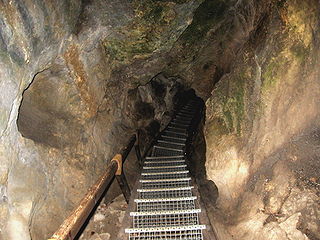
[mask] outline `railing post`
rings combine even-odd
[[[136,136],[136,142],[134,148],[135,146],[135,151],[138,162],[140,167],[142,166],[142,159],[140,147],[139,142],[139,131],[137,131]]]
[[[114,158],[110,161],[114,161],[117,162],[118,166],[117,170],[115,174],[116,179],[124,196],[127,203],[129,203],[129,201],[131,194],[130,188],[127,181],[125,176],[123,172],[123,166],[122,155],[120,154],[116,154]]]

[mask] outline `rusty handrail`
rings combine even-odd
[[[121,150],[120,154],[116,154],[109,163],[105,171],[99,178],[92,187],[90,187],[84,198],[80,202],[78,206],[74,209],[67,219],[64,220],[64,221],[57,231],[47,240],[70,240],[74,239],[92,211],[96,205],[99,201],[106,189],[113,180],[115,176],[126,199],[128,201],[130,194],[130,190],[122,170],[123,164],[130,152],[135,143],[137,138],[135,134],[129,139],[129,142],[126,147]]]

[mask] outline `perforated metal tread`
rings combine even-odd
[[[132,219],[132,228],[128,228],[124,231],[128,234],[129,240],[203,240],[203,230],[207,226],[199,224],[199,214],[201,210],[197,208],[196,201],[197,197],[193,195],[193,188],[187,164],[185,158],[185,146],[188,136],[188,130],[194,116],[195,111],[192,102],[181,110],[162,133],[157,141],[156,145],[153,146],[151,156],[147,157],[144,162],[135,201],[136,210],[129,212]]]
[[[132,240],[145,240],[149,239],[156,240],[163,240],[167,239],[174,240],[202,240],[203,238],[202,234],[202,230],[205,229],[205,225],[191,225],[189,226],[182,226],[168,227],[146,228],[142,228],[126,229],[126,233],[130,234],[129,235],[129,239]]]

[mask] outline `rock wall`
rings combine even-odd
[[[195,1],[148,1],[141,5],[139,1],[99,1],[62,0],[56,1],[14,1],[0,1],[0,88],[2,93],[0,99],[0,238],[10,240],[45,239],[53,233],[104,169],[107,161],[125,144],[128,138],[135,130],[140,129],[144,138],[153,134],[166,124],[174,107],[175,95],[184,90],[179,77],[168,77],[164,74],[159,74],[166,61],[167,53],[179,36],[190,23],[194,11],[201,2]],[[137,163],[133,162],[128,167],[130,181],[134,182]]]
[[[291,0],[273,2],[273,7],[262,19],[255,30],[250,33],[250,38],[239,50],[229,69],[215,86],[206,103],[207,113],[204,132],[207,146],[206,157],[207,177],[217,185],[219,192],[218,203],[214,211],[217,229],[222,239],[300,239],[319,239],[320,226],[319,183],[319,116],[320,90],[319,73],[319,2],[311,0],[305,1]]]

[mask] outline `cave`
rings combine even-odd
[[[320,64],[320,3],[316,0],[86,0],[27,1],[13,0],[0,3],[0,160],[0,240],[25,240],[58,239],[52,237],[112,162],[113,157],[123,150],[131,136],[136,136],[136,142],[123,165],[123,171],[133,195],[144,165],[152,145],[179,115],[187,116],[186,109],[193,113],[190,124],[195,121],[194,129],[187,134],[185,160],[202,211],[206,220],[204,232],[211,230],[214,236],[194,234],[194,238],[184,236],[177,239],[236,240],[320,240]],[[114,178],[106,189],[74,239],[87,240],[105,240],[130,239],[119,234],[126,221],[129,207],[122,188]],[[175,239],[168,237],[142,239]],[[134,152],[137,148],[143,159]],[[163,146],[169,142],[162,140]]]

